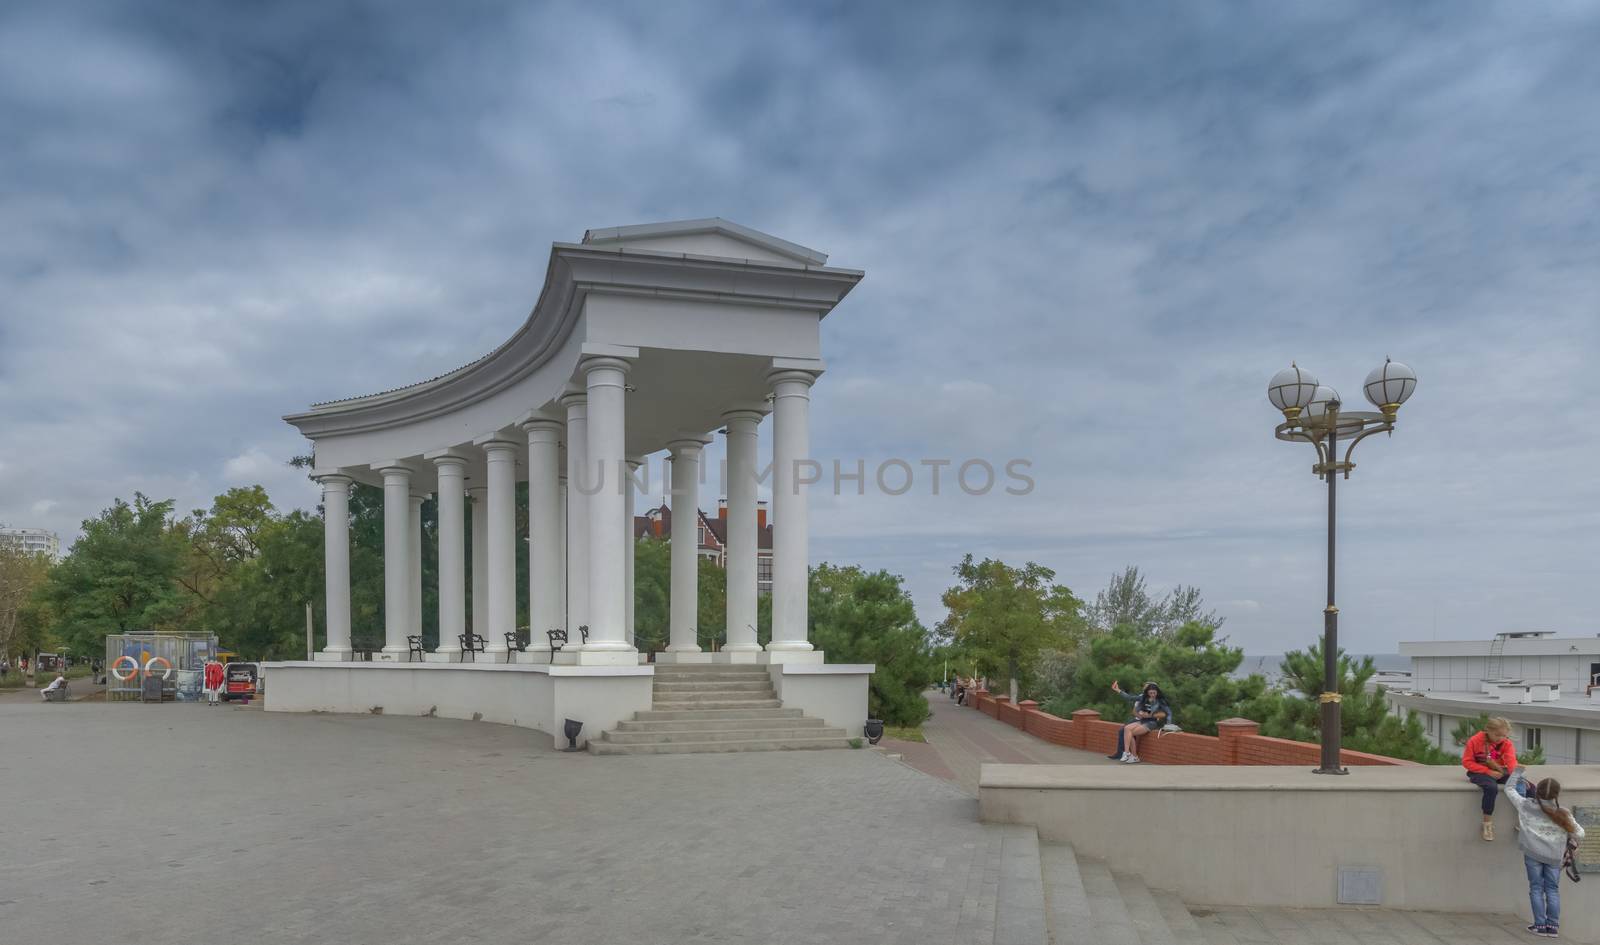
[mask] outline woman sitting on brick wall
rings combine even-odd
[[[1153,682],[1147,682],[1139,695],[1123,692],[1118,681],[1113,680],[1111,690],[1132,705],[1133,719],[1118,732],[1117,751],[1106,757],[1126,763],[1139,763],[1140,759],[1137,754],[1138,738],[1173,722],[1173,713],[1159,686]]]

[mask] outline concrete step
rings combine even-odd
[[[653,696],[654,702],[711,702],[735,700],[769,699],[774,697],[771,687],[769,687],[763,690],[729,690],[720,688],[703,690],[669,691],[654,691]]]
[[[1186,906],[1175,894],[1159,890],[1150,890],[1176,945],[1206,945],[1206,939],[1197,922]]]
[[[1092,928],[1097,942],[1140,943],[1139,934],[1110,870],[1105,864],[1079,858],[1079,872],[1088,903]]]
[[[1003,828],[1000,869],[996,894],[993,945],[1048,945],[1043,877],[1038,839],[1035,827],[1008,825]]]
[[[708,713],[691,713],[689,718],[651,721],[631,720],[620,721],[615,729],[619,732],[642,732],[691,729],[705,731],[752,731],[788,728],[821,728],[825,726],[822,719],[800,716],[797,709],[795,714],[769,718],[700,718]]]
[[[802,717],[802,710],[798,708],[784,708],[778,700],[763,700],[760,707],[751,707],[743,703],[730,707],[701,704],[691,708],[666,708],[659,705],[651,710],[643,710],[635,713],[635,721],[644,722],[721,719],[774,719],[785,718],[794,719]]]
[[[777,698],[757,699],[688,699],[675,697],[669,701],[657,701],[653,703],[652,711],[694,711],[699,710],[780,708],[783,704]]]
[[[618,744],[648,744],[692,742],[738,741],[774,739],[780,740],[795,739],[828,738],[843,741],[848,737],[842,728],[808,727],[714,730],[695,727],[689,728],[643,731],[604,731],[600,737],[605,741]]]
[[[1137,877],[1116,873],[1112,878],[1138,935],[1140,945],[1176,945],[1176,941],[1157,903],[1145,883]]]
[[[653,691],[658,694],[670,692],[680,693],[748,691],[773,692],[773,684],[769,678],[747,679],[718,679],[685,681],[656,679],[653,684]]]
[[[761,738],[740,740],[681,742],[650,744],[621,744],[593,738],[587,743],[591,754],[609,755],[687,753],[766,751],[779,750],[848,749],[849,743],[843,738],[794,737],[790,738]]]
[[[755,677],[771,677],[767,667],[756,665],[674,664],[654,664],[657,677],[723,677],[732,678]]]
[[[1041,844],[1042,887],[1046,905],[1046,915],[1053,945],[1100,945],[1101,941],[1094,928],[1087,896],[1073,849],[1069,845],[1045,842]]]

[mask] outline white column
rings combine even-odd
[[[466,632],[465,548],[464,493],[465,459],[458,456],[444,456],[433,459],[437,468],[438,488],[436,495],[438,523],[439,639],[436,651],[452,660],[460,654],[459,636]]]
[[[671,452],[670,618],[668,654],[699,653],[701,648],[697,644],[699,479],[704,440],[695,438],[674,440],[669,445]]]
[[[427,495],[412,493],[409,498],[408,537],[408,592],[410,596],[410,605],[408,617],[408,635],[420,635],[422,631],[422,544],[422,507]]]
[[[562,397],[560,403],[567,413],[566,569],[567,625],[569,640],[562,652],[578,652],[582,643],[579,627],[589,624],[588,593],[588,498],[585,489],[593,489],[592,472],[585,478],[583,470],[588,454],[587,394],[573,394]]]
[[[568,489],[567,478],[564,471],[559,478],[559,555],[557,561],[557,587],[559,595],[559,605],[556,610],[558,619],[554,627],[568,627],[568,561],[569,557],[568,500]]]
[[[563,537],[561,533],[560,454],[561,423],[550,420],[533,420],[522,425],[528,439],[529,592],[530,636],[527,650],[547,653],[549,649],[548,631],[564,625],[561,583],[561,559],[564,554]]]
[[[314,658],[321,660],[348,661],[352,654],[350,588],[350,542],[348,518],[348,503],[351,478],[341,475],[327,475],[319,478],[323,493],[325,544],[326,646]]]
[[[726,412],[723,419],[726,425],[727,493],[726,584],[726,643],[722,651],[728,661],[753,663],[761,648],[757,641],[757,541],[756,498],[757,428],[763,414],[752,409]]]
[[[809,391],[816,377],[810,372],[795,370],[777,370],[768,375],[773,393],[773,626],[769,652],[805,652],[814,649],[808,640],[808,536],[807,479],[811,476],[809,446]]]
[[[408,652],[406,637],[410,618],[411,598],[408,588],[410,573],[410,550],[407,538],[410,522],[410,486],[412,473],[411,468],[397,465],[380,468],[384,481],[384,511],[385,643],[381,652],[382,658],[389,660],[402,660]]]
[[[479,484],[466,490],[472,501],[472,530],[471,573],[472,589],[471,632],[487,639],[490,626],[488,579],[489,568],[488,555],[488,488]],[[450,641],[458,646],[460,641]]]
[[[628,475],[624,484],[626,509],[624,538],[626,545],[625,580],[624,584],[626,641],[636,648],[635,604],[636,594],[634,573],[636,544],[634,524],[636,473],[643,464],[643,457],[630,457],[626,460]]]
[[[485,654],[503,653],[507,650],[504,634],[515,630],[516,607],[515,594],[515,496],[517,444],[509,441],[492,440],[482,444],[487,458],[488,476],[487,544],[488,574],[487,584],[489,629],[485,635]]]
[[[578,654],[578,661],[584,664],[637,664],[636,650],[625,639],[626,548],[624,540],[626,522],[625,381],[629,363],[616,357],[593,357],[581,363],[587,386],[587,456],[580,485],[594,492],[588,498],[588,609],[589,641]]]

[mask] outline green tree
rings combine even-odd
[[[304,658],[305,646],[305,604],[311,603],[316,616],[325,613],[323,557],[324,547],[323,524],[319,517],[297,510],[286,516],[273,516],[258,529],[252,540],[253,554],[237,562],[224,574],[205,612],[206,627],[216,634],[223,645],[256,659]],[[317,618],[318,631],[313,641],[314,647],[325,641],[325,625]]]
[[[180,560],[186,551],[184,536],[170,523],[172,501],[155,502],[138,492],[131,504],[120,499],[97,517],[82,522],[83,534],[60,564],[53,569],[41,593],[56,617],[55,638],[77,655],[103,653],[105,635],[136,630],[172,628],[187,603],[176,582]]]
[[[1472,736],[1486,727],[1491,717],[1488,712],[1484,712],[1472,718],[1461,718],[1451,732],[1452,739],[1458,750],[1464,749],[1466,743]],[[1517,759],[1520,766],[1533,766],[1545,764],[1546,760],[1542,746],[1517,746]],[[1460,760],[1458,756],[1451,760]]]
[[[642,654],[664,649],[668,642],[670,622],[670,541],[645,536],[635,541],[634,580],[635,605],[634,610],[635,645]]]
[[[1382,685],[1368,691],[1368,684],[1376,669],[1370,656],[1355,660],[1341,648],[1335,656],[1339,681],[1342,748],[1434,764],[1449,764],[1455,759],[1432,744],[1416,716],[1403,717],[1390,712]],[[1319,639],[1304,651],[1289,651],[1282,661],[1281,697],[1272,712],[1250,717],[1261,722],[1263,734],[1311,742],[1320,742],[1321,723],[1319,695],[1323,689],[1323,666],[1322,645]]]
[[[808,639],[834,663],[875,663],[876,669],[869,681],[869,714],[890,724],[908,726],[920,724],[930,712],[923,691],[938,674],[928,633],[916,617],[914,605],[900,578],[885,571],[867,572],[857,567],[839,567],[824,563],[810,570]]]
[[[1090,626],[1101,632],[1109,632],[1118,627],[1131,627],[1138,635],[1171,636],[1187,624],[1199,622],[1219,629],[1225,620],[1214,611],[1205,609],[1201,593],[1198,587],[1179,585],[1163,598],[1157,599],[1149,591],[1146,580],[1137,566],[1129,565],[1121,573],[1113,575],[1105,589],[1097,593],[1094,603],[1086,609],[1086,619]]]
[[[1217,721],[1233,717],[1254,717],[1270,707],[1272,699],[1264,679],[1256,674],[1238,680],[1231,675],[1243,660],[1242,650],[1221,644],[1215,637],[1215,628],[1205,622],[1190,621],[1169,637],[1147,635],[1133,625],[1124,625],[1091,641],[1069,689],[1046,702],[1046,710],[1063,716],[1078,708],[1095,708],[1107,719],[1122,720],[1129,716],[1128,704],[1110,690],[1115,680],[1125,692],[1137,692],[1146,680],[1158,683],[1172,706],[1175,720],[1185,731],[1215,735]]]
[[[40,596],[53,564],[46,555],[27,554],[5,547],[0,549],[0,656],[9,656],[35,652],[45,647],[48,625],[48,610]]]
[[[940,634],[981,666],[984,674],[1009,678],[1012,698],[1016,698],[1043,650],[1074,649],[1083,636],[1082,603],[1065,587],[1054,583],[1054,571],[1031,562],[1018,569],[989,558],[977,563],[969,553],[953,570],[959,582],[944,593],[942,600],[949,613],[939,625]]]

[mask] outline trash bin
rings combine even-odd
[[[164,680],[159,675],[149,674],[142,679],[141,689],[143,702],[154,702],[158,703],[162,701]]]

